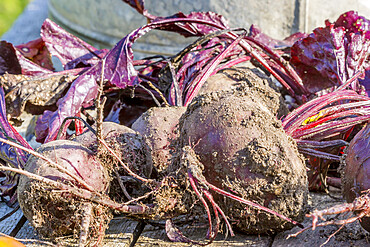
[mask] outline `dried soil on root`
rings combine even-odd
[[[261,87],[257,85],[250,86],[251,81],[258,82],[258,78],[244,83],[236,90],[205,94],[195,99],[180,122],[181,130],[180,148],[189,144],[189,140],[204,167],[203,174],[208,181],[214,185],[273,210],[296,221],[303,220],[308,195],[307,180],[305,166],[293,140],[285,134],[280,122],[276,118],[274,114],[279,108],[278,104],[272,105],[267,103],[275,99],[273,90],[268,94],[255,94]],[[215,199],[233,222],[236,228],[244,232],[253,234],[277,232],[291,228],[293,225],[277,217],[253,208],[247,207],[237,202],[218,195]],[[260,99],[265,95],[272,98],[266,99]]]
[[[370,132],[370,125],[367,124],[356,134],[350,143],[350,145],[345,149],[345,153],[342,157],[341,162],[339,169],[338,169],[341,175],[342,190],[342,194],[344,198],[349,203],[351,203],[357,198],[366,193],[363,193],[370,189],[370,178],[369,180],[370,172],[370,156],[368,150],[370,142],[369,138]],[[360,219],[360,223],[366,231],[370,232],[370,217],[364,217]]]
[[[43,183],[37,182],[31,185],[24,193],[23,197],[27,197],[22,207],[28,210],[22,210],[27,219],[30,221],[41,237],[54,239],[63,236],[72,235],[77,239],[79,238],[81,223],[85,216],[85,203],[89,203],[92,204],[92,211],[90,219],[89,233],[89,237],[94,239],[103,234],[108,227],[108,224],[113,216],[110,210],[99,204],[85,201],[70,195],[70,194],[57,191],[53,188],[46,186]]]

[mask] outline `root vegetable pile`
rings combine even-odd
[[[42,237],[55,238],[72,234],[82,246],[101,244],[110,219],[117,214],[143,222],[166,220],[165,228],[168,238],[172,241],[204,245],[210,244],[224,227],[233,237],[235,229],[250,234],[271,234],[298,226],[302,228],[295,236],[311,227],[304,228],[300,223],[306,212],[309,190],[329,192],[329,185],[341,187],[348,203],[324,210],[310,213],[313,228],[333,224],[346,224],[360,219],[363,227],[369,231],[370,188],[368,163],[369,125],[370,114],[369,81],[370,21],[350,10],[331,24],[328,20],[325,27],[315,29],[311,34],[297,33],[282,41],[270,38],[254,25],[249,29],[230,29],[223,16],[210,12],[178,13],[169,17],[153,16],[145,10],[144,1],[125,1],[148,19],[148,24],[131,32],[111,49],[97,49],[69,33],[48,19],[41,28],[41,38],[18,46],[2,41],[0,45],[0,55],[7,54],[7,59],[0,59],[0,171],[4,178],[0,182],[0,194],[11,207],[18,202],[25,216]],[[199,38],[174,56],[134,59],[133,43],[152,29],[175,32],[187,37],[191,36]],[[196,241],[184,235],[176,226],[177,215],[206,220],[208,229],[205,240]],[[27,129],[28,137],[33,136],[43,145],[35,151],[12,126],[21,123],[22,112],[38,115],[34,131]],[[351,211],[355,215],[343,221],[318,222],[323,216]],[[63,71],[55,72],[50,57],[57,56],[64,67]],[[71,44],[70,49],[64,49],[67,41]],[[39,87],[46,89],[40,93]]]
[[[285,135],[280,122],[275,116],[279,108],[279,95],[255,74],[247,69],[248,79],[224,79],[226,84],[238,81],[239,87],[221,92],[203,93],[188,107],[175,107],[151,109],[134,123],[134,127],[146,124],[144,135],[146,140],[138,133],[127,127],[113,123],[102,122],[102,139],[97,138],[92,130],[88,130],[70,141],[66,140],[52,141],[42,145],[37,151],[44,159],[32,156],[25,165],[25,170],[33,174],[62,183],[56,188],[49,184],[45,187],[39,177],[35,179],[22,176],[18,188],[19,194],[18,199],[24,214],[43,237],[55,237],[73,233],[81,239],[85,235],[99,239],[113,212],[124,214],[132,218],[157,220],[168,219],[185,214],[202,216],[205,212],[209,220],[210,242],[215,238],[219,229],[220,217],[224,218],[231,233],[236,229],[249,233],[272,233],[291,228],[302,219],[308,192],[304,162],[297,150],[293,139]],[[176,228],[172,221],[167,221],[167,231],[171,240],[203,244],[186,238],[179,233],[174,234]],[[160,146],[173,148],[165,150],[167,158],[161,164],[157,158],[153,166],[151,153]],[[62,166],[87,183],[82,185],[73,178],[64,174],[48,162],[47,158]],[[93,172],[94,176],[85,175],[94,164],[100,172]],[[270,96],[262,101],[253,96],[257,90],[261,91],[260,97]],[[92,179],[91,183],[104,182],[104,188],[89,183],[85,176]],[[173,121],[168,124],[157,125],[161,118]],[[271,109],[261,102],[274,102],[275,107]],[[86,229],[80,228],[87,219],[89,223]],[[74,149],[82,150],[80,159],[78,152],[72,155]],[[96,200],[89,201],[91,193],[95,193]],[[172,112],[171,118],[159,113]],[[194,207],[198,199],[204,203]],[[87,209],[90,218],[83,217]],[[209,208],[208,203],[213,206],[213,211]],[[70,191],[71,187],[79,192]],[[155,119],[154,123],[146,119]],[[156,138],[164,142],[155,142]]]

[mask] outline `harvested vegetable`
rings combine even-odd
[[[205,194],[207,198],[214,206],[216,217],[216,224],[209,218],[209,231],[211,232],[210,243],[216,237],[219,227],[218,213],[227,222],[227,226],[233,235],[233,231],[225,212],[229,213],[233,220],[238,218],[227,209],[223,209],[217,204],[224,205],[223,195],[224,196],[259,209],[253,213],[256,213],[260,210],[267,212],[265,216],[268,219],[272,219],[268,214],[274,214],[283,219],[279,221],[280,226],[275,228],[267,228],[262,226],[253,231],[260,233],[265,232],[278,231],[290,227],[297,222],[286,217],[267,208],[233,194],[237,193],[243,196],[246,195],[237,190],[231,193],[217,187],[224,187],[224,184],[215,184],[217,185],[208,184],[207,187],[198,187],[202,184],[207,182],[208,179],[213,182],[212,178],[209,178],[206,173],[203,176],[201,171],[203,166],[195,154],[190,147],[186,146],[179,150],[180,157],[166,169],[158,175],[158,182],[143,176],[150,176],[150,174],[141,174],[146,169],[141,170],[134,166],[132,160],[128,160],[128,167],[124,163],[125,161],[122,149],[116,148],[117,144],[120,146],[130,143],[130,139],[120,139],[120,132],[124,132],[124,135],[138,135],[126,127],[111,123],[103,123],[102,134],[104,146],[108,150],[104,151],[103,147],[99,150],[96,138],[92,132],[87,132],[74,139],[84,143],[88,147],[96,151],[99,158],[97,162],[105,168],[111,168],[112,162],[118,162],[125,172],[126,177],[130,176],[141,182],[148,190],[137,190],[145,194],[135,198],[128,198],[123,201],[130,201],[121,205],[104,196],[107,194],[104,190],[95,189],[82,184],[75,178],[72,180],[67,180],[68,176],[64,174],[58,175],[59,179],[57,184],[51,185],[49,179],[47,183],[57,191],[62,190],[58,193],[47,190],[46,191],[38,190],[43,181],[37,180],[33,180],[36,185],[27,187],[36,188],[32,192],[33,198],[43,198],[51,195],[53,202],[57,199],[59,195],[63,195],[61,205],[68,208],[68,205],[62,204],[72,200],[74,204],[81,205],[80,207],[72,207],[78,211],[70,210],[71,215],[67,220],[75,220],[74,222],[67,224],[69,231],[80,232],[80,239],[87,235],[93,237],[97,237],[102,232],[96,232],[92,226],[97,225],[93,222],[91,227],[87,229],[85,223],[79,225],[86,227],[83,229],[77,229],[71,226],[77,222],[88,221],[86,218],[82,219],[79,212],[87,212],[89,204],[93,210],[96,204],[102,207],[100,212],[105,212],[106,209],[109,212],[113,209],[121,213],[138,219],[147,218],[156,220],[161,219],[167,219],[184,214],[203,214],[203,210],[198,206],[194,208],[194,204],[199,196],[199,188]],[[261,116],[265,114],[269,117],[273,124],[274,132],[276,132],[275,128],[279,128],[278,121],[273,114],[276,113],[279,107],[279,98],[276,92],[272,90],[268,95],[272,97],[268,99],[268,102],[275,102],[274,113],[269,110],[266,106],[257,104],[258,99],[254,97],[255,102],[251,101],[249,106],[256,110],[255,114]],[[299,175],[298,182],[291,190],[299,188],[296,195],[302,201],[297,201],[294,208],[287,209],[292,210],[295,218],[300,219],[298,211],[302,211],[307,190],[305,179],[304,166],[301,166],[303,173]],[[225,99],[232,99],[235,95],[235,100],[239,98],[250,99],[246,94],[255,92],[256,88],[245,82],[243,82],[248,85],[232,91],[225,91],[225,97],[218,97]],[[167,221],[167,231],[171,239],[175,241],[186,241],[194,243],[199,243],[188,239],[178,234],[174,234],[173,230],[177,228],[170,221]],[[49,144],[49,152],[40,149],[40,154],[44,153],[51,158],[60,156],[54,153],[67,153],[62,147],[53,147],[53,142],[49,142],[46,146],[47,148]],[[39,232],[46,237],[50,233],[43,229],[39,225]],[[296,163],[302,165],[300,157],[293,153],[289,156],[297,158]],[[221,195],[213,198],[208,189],[213,190]],[[135,204],[136,200],[147,201],[149,204]],[[49,178],[48,174],[44,174],[36,170],[37,174],[42,175],[44,179]],[[104,216],[97,224],[103,225],[107,219]],[[267,86],[259,86],[256,90],[269,90]],[[61,235],[66,233],[58,229],[53,231],[56,234]],[[110,159],[102,159],[108,157],[107,153],[112,154],[116,160]],[[245,79],[251,84],[252,73]],[[42,165],[46,163],[38,158],[33,157],[30,160],[42,161]],[[287,140],[283,142],[291,148],[292,143]],[[242,224],[238,227],[248,232]],[[211,215],[209,209],[205,208],[209,217]],[[70,166],[74,164],[74,160],[67,163]],[[53,218],[59,215],[54,215],[51,213],[47,213]],[[35,205],[35,200],[26,205]],[[275,193],[279,194],[279,189],[276,187]],[[74,148],[79,147],[80,144],[74,144]],[[20,185],[19,188],[26,189],[24,185]],[[91,193],[96,195],[93,198],[89,196]],[[283,158],[286,151],[281,151]],[[46,203],[47,208],[54,209]],[[88,150],[89,155],[95,152]],[[302,182],[301,187],[297,186],[299,182]],[[29,212],[40,212],[37,209]],[[260,131],[260,133],[265,132],[266,128]],[[127,148],[133,147],[132,142]],[[57,141],[62,144],[67,141]],[[285,221],[290,222],[294,224],[286,224]],[[267,187],[265,192],[270,194]],[[287,138],[282,131],[283,138]],[[114,196],[114,200],[121,200]],[[26,199],[19,197],[20,201]],[[243,125],[248,126],[243,120]],[[137,139],[132,139],[135,144]],[[138,150],[143,150],[142,145]],[[123,184],[123,187],[127,187],[127,184]],[[239,206],[240,210],[245,207]],[[33,215],[27,217],[35,218]],[[261,175],[268,175],[262,172]],[[289,179],[296,182],[296,179]],[[53,168],[53,173],[57,169]],[[78,187],[73,187],[73,185],[78,185]],[[272,198],[268,198],[269,203]],[[271,205],[275,204],[271,200]],[[39,205],[37,206],[43,208],[43,206]],[[129,148],[129,152],[133,153]],[[52,219],[48,219],[52,223]],[[113,146],[113,149],[108,147]],[[286,166],[289,172],[288,165]],[[62,225],[67,225],[64,222]],[[222,159],[220,162],[224,162]],[[210,173],[212,177],[214,175]],[[26,178],[22,178],[24,181]],[[37,222],[33,224],[37,225]],[[92,163],[88,161],[87,163]],[[49,200],[44,201],[49,202]],[[268,204],[267,206],[272,206]]]
[[[97,138],[96,134],[89,130],[74,138],[75,141],[87,147],[94,152],[99,161],[108,171],[112,179],[109,194],[113,198],[118,202],[131,200],[134,197],[142,195],[142,193],[146,190],[142,188],[142,184],[132,179],[126,180],[129,175],[121,166],[118,160],[126,164],[129,169],[136,174],[145,178],[150,178],[153,170],[153,161],[149,145],[146,142],[143,136],[139,133],[125,126],[110,122],[102,122],[102,137],[107,145],[111,148],[115,155],[104,148],[99,148],[99,141]]]
[[[344,197],[348,203],[359,204],[357,201],[361,198],[363,199],[363,208],[359,208],[355,211],[357,215],[364,214],[360,221],[363,228],[370,232],[370,199],[369,195],[370,191],[370,167],[368,159],[369,155],[367,147],[370,143],[369,136],[370,130],[370,126],[368,123],[361,131],[356,134],[346,151],[345,166],[342,172],[343,194]]]
[[[177,139],[179,135],[177,128],[180,118],[187,108],[184,107],[152,107],[146,112],[141,115],[132,125],[132,129],[137,131],[146,138],[151,148],[152,157],[154,166],[158,169],[159,172],[167,168],[171,161],[172,153],[174,149],[173,141]]]
[[[180,148],[190,142],[200,161],[204,166],[203,175],[209,183],[244,198],[265,206],[281,214],[298,221],[302,219],[308,193],[305,166],[301,157],[297,151],[294,141],[285,134],[275,115],[279,105],[267,104],[272,107],[270,110],[260,97],[264,97],[278,104],[278,95],[271,88],[269,93],[254,94],[255,90],[263,91],[261,85],[242,85],[238,90],[200,95],[190,106],[181,121],[181,141]],[[235,201],[217,196],[215,200],[235,224],[238,229],[250,233],[261,233],[281,231],[293,226],[270,214],[258,212],[258,208],[246,208],[241,204]],[[255,83],[259,80],[252,81],[249,76],[244,83]]]
[[[368,178],[370,174],[368,162],[369,155],[367,151],[370,143],[369,132],[370,134],[370,125],[366,124],[354,137],[346,149],[345,159],[343,159],[343,163],[341,168],[342,182],[342,193],[347,202],[348,203],[339,204],[323,210],[315,210],[306,216],[312,218],[312,225],[301,230],[294,234],[291,234],[289,237],[298,235],[312,226],[313,231],[317,227],[331,225],[339,225],[342,227],[347,224],[359,221],[362,227],[370,233],[370,183]],[[344,219],[336,219],[325,221],[324,216],[331,215],[347,214],[350,213],[348,217]],[[319,222],[320,218],[324,222]],[[330,236],[327,242],[332,236]]]
[[[72,195],[68,193],[68,189],[55,192],[55,187],[47,185],[41,181],[25,176],[21,176],[18,187],[18,201],[26,217],[40,234],[45,237],[55,237],[64,235],[81,233],[86,234],[91,237],[95,237],[104,234],[107,224],[112,217],[111,212],[101,205],[92,203]],[[44,144],[38,149],[38,153],[43,156],[43,158],[32,156],[26,163],[25,170],[31,173],[71,187],[77,190],[81,188],[87,189],[88,191],[106,194],[108,190],[110,179],[107,170],[99,161],[91,150],[76,142],[64,140],[59,140]],[[89,223],[87,229],[87,234],[82,228],[84,224],[82,222],[87,219]],[[45,157],[53,162],[45,161]]]

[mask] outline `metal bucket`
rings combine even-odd
[[[261,27],[262,31],[275,38],[282,39],[297,31],[308,32],[319,26],[323,26],[326,19],[334,21],[343,13],[350,10],[356,10],[362,15],[370,19],[370,0],[329,0],[325,1],[319,0],[201,0],[197,1],[189,0],[147,0],[145,5],[149,13],[159,16],[168,16],[180,11],[187,13],[194,11],[211,11],[221,14],[228,20],[231,27],[241,27],[248,28],[252,24],[256,24]],[[51,18],[63,27],[76,34],[95,46],[109,48],[130,32],[146,23],[146,19],[121,0],[49,0],[49,14]],[[156,54],[168,55],[174,54],[192,41],[174,33],[163,32],[154,30],[137,41],[133,48],[138,53],[146,56]]]

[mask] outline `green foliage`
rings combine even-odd
[[[0,0],[0,37],[4,33],[10,28],[12,24],[27,5],[28,4],[30,0]]]

